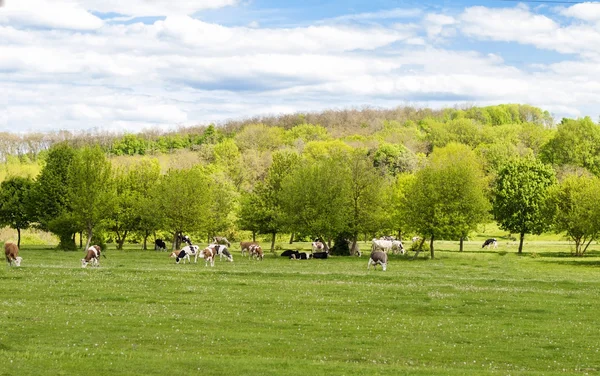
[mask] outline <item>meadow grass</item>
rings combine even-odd
[[[22,268],[1,268],[0,337],[0,375],[150,375],[179,374],[226,375],[517,375],[594,374],[600,373],[600,255],[597,244],[587,257],[571,258],[567,243],[555,241],[528,242],[523,256],[516,255],[516,245],[502,241],[498,250],[480,250],[480,242],[467,242],[465,252],[458,252],[456,243],[437,242],[436,259],[391,256],[387,272],[367,270],[367,257],[335,257],[325,260],[294,261],[268,254],[262,262],[242,258],[234,246],[234,263],[217,260],[214,268],[204,267],[204,263],[177,265],[164,252],[109,249],[99,268],[80,268],[82,253],[22,246]]]

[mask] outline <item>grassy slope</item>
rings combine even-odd
[[[4,287],[0,294],[0,352],[3,375],[109,374],[300,375],[370,375],[559,374],[600,370],[600,340],[596,330],[600,323],[600,253],[596,251],[582,259],[569,258],[564,243],[550,242],[528,243],[527,250],[538,257],[514,255],[515,246],[502,242],[497,252],[480,251],[480,242],[467,243],[467,252],[457,253],[455,243],[439,243],[435,260],[412,260],[393,255],[388,272],[366,270],[367,258],[334,258],[327,260],[292,261],[270,256],[262,262],[251,262],[234,252],[235,263],[217,262],[213,269],[199,265],[175,265],[165,252],[119,251],[109,250],[99,269],[80,269],[78,253],[23,248],[23,268],[0,271]]]

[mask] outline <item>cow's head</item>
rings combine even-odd
[[[170,255],[169,257],[171,258],[175,258],[178,257],[179,252],[177,251],[173,251]]]
[[[21,263],[22,259],[21,257],[16,257],[14,261],[16,266],[19,267]]]
[[[385,271],[386,271],[387,267],[387,262],[385,263],[380,264],[382,265],[382,270]]]
[[[83,268],[85,268],[86,267],[88,263],[85,259],[81,259],[82,267]]]

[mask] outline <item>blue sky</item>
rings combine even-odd
[[[600,108],[600,3],[521,3],[514,1],[404,1],[376,0],[368,1],[182,0],[6,0],[0,11],[0,84],[8,95],[0,103],[0,132],[92,131],[136,132],[148,129],[170,130],[180,127],[256,116],[368,106],[387,108],[408,105],[438,108],[469,105],[489,105],[501,103],[528,103],[552,112],[556,118],[590,116],[597,120]]]

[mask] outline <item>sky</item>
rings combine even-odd
[[[381,108],[408,106],[439,108],[517,103],[532,104],[550,112],[557,118],[590,116],[596,121],[600,114],[600,3],[481,0],[394,0],[302,0],[0,0],[0,132],[16,133],[69,131],[138,132],[149,130],[171,131],[182,127],[244,119],[256,116],[366,107]]]

